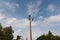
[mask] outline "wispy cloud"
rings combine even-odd
[[[34,3],[30,2],[32,3],[28,3],[27,8],[27,14],[30,15],[36,15],[39,11],[40,10],[39,6],[41,5],[42,1],[43,0],[36,0],[38,1],[34,1]]]
[[[5,4],[7,7],[7,8],[12,10],[13,11],[20,6],[19,5],[19,4],[9,2],[5,2]]]
[[[15,13],[16,9],[19,8],[20,5],[17,3],[11,2],[7,2],[3,1],[1,2],[0,3],[0,12],[5,13],[13,13],[11,14]]]
[[[56,5],[52,3],[50,3],[49,5],[48,3],[47,11],[52,12],[52,13],[56,11],[57,9]]]
[[[16,3],[12,3],[12,2],[0,2],[0,21],[3,24],[4,28],[5,26],[10,26],[11,25],[13,28],[15,32],[14,33],[15,36],[14,36],[16,38],[17,35],[20,35],[20,33],[23,33],[23,34],[21,34],[21,35],[25,35],[25,36],[27,35],[29,39],[29,30],[27,29],[25,29],[29,27],[29,20],[27,18],[22,18],[20,19],[13,17],[10,16],[10,17],[8,17],[9,15],[7,17],[5,13],[8,13],[8,14],[11,13],[12,11],[14,12],[16,10],[16,8],[19,8],[19,4]],[[43,33],[50,30],[50,28],[58,26],[59,27],[60,26],[60,18],[59,17],[60,17],[60,12],[59,15],[50,16],[46,18],[45,17],[41,16],[37,18],[37,20],[32,22],[32,28],[35,28],[35,31],[32,31],[32,36],[33,36],[33,38],[36,38],[39,36]],[[36,0],[36,1],[27,4],[27,12],[26,13],[27,13],[27,15],[36,15],[39,11],[40,9],[39,7],[40,7],[41,4],[42,3],[42,0]],[[56,6],[54,4],[49,4],[47,8],[47,11],[53,12],[56,11]],[[16,28],[15,30],[14,28]],[[22,32],[22,30],[24,31]],[[57,34],[59,34],[58,32]],[[39,27],[37,28],[37,27]],[[36,17],[37,17],[37,16]],[[36,28],[35,28],[36,27]],[[46,29],[45,29],[46,28]],[[23,29],[24,29],[24,30]],[[57,31],[56,31],[57,32]]]
[[[4,16],[1,12],[0,15],[0,20],[3,20],[5,18],[5,14]]]
[[[52,12],[56,10],[56,6],[53,4],[49,4],[47,10],[51,11]]]
[[[37,38],[39,36],[43,33],[46,32],[44,33],[48,33],[45,31],[49,31],[51,27],[52,28],[58,26],[59,28],[60,24],[59,26],[60,22],[60,17],[59,19],[60,15],[54,15],[56,16],[51,16],[47,18],[42,17],[42,16],[38,18],[38,20],[33,22],[32,25],[33,23],[32,28],[36,27],[40,28],[43,27],[42,29],[38,29],[36,28],[35,31],[32,32],[33,36],[33,38]],[[45,28],[48,30],[43,31],[44,29]],[[58,34],[60,33],[56,33],[54,34]],[[23,23],[22,22],[22,24],[23,24]],[[56,24],[55,25],[55,23],[56,23]],[[28,25],[28,24],[27,23],[27,25]],[[19,32],[20,32],[20,31],[19,30]],[[27,34],[27,31],[26,32]],[[40,32],[39,33],[39,31],[40,31]],[[28,33],[29,35],[29,32]],[[25,35],[26,35],[26,34],[25,33]],[[37,35],[38,34],[40,35]]]

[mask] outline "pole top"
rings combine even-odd
[[[31,20],[31,15],[29,15],[29,20]]]
[[[33,17],[32,19],[30,14],[29,16],[29,20],[33,21],[34,19]]]

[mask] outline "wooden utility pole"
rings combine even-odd
[[[30,14],[29,16],[29,20],[30,24],[30,40],[32,40],[32,29],[31,26],[32,28],[31,24],[32,20],[33,22],[33,17],[32,19]]]

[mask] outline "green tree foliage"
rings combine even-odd
[[[12,40],[13,38],[13,31],[11,26],[3,28],[2,27],[1,23],[0,26],[0,40]]]
[[[39,37],[38,36],[37,40],[46,40],[46,37],[47,36],[43,35]]]
[[[47,35],[42,35],[35,40],[60,40],[60,37],[59,36],[55,36],[49,31]]]
[[[3,36],[3,32],[4,31],[0,30],[0,40],[3,40],[4,34]]]
[[[0,30],[2,30],[2,24],[0,22]]]
[[[7,40],[12,40],[13,38],[13,34],[12,36],[13,31],[11,26],[9,27],[4,28],[5,38]]]
[[[22,37],[18,35],[16,40],[20,40],[21,38]]]
[[[52,37],[53,36],[51,32],[49,31],[47,35],[48,37]]]

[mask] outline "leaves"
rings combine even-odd
[[[60,40],[60,37],[58,36],[53,36],[53,34],[49,31],[47,35],[42,35],[35,40]]]
[[[0,30],[0,40],[12,40],[13,38],[13,31],[11,26],[4,28],[3,29],[1,23],[0,25],[1,29]]]

